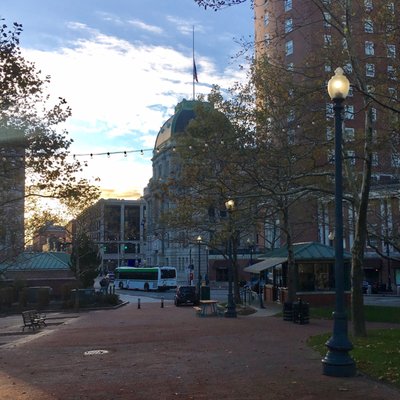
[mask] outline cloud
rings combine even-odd
[[[126,21],[129,23],[129,24],[142,30],[144,30],[152,33],[161,34],[163,33],[163,29],[157,26],[147,24],[142,21],[135,19],[131,20]]]
[[[65,98],[72,109],[72,117],[68,120],[66,127],[74,141],[71,149],[73,153],[91,153],[113,151],[117,149],[129,150],[152,149],[158,132],[165,120],[173,114],[176,104],[184,98],[192,98],[192,55],[190,49],[176,49],[171,46],[155,45],[138,41],[130,41],[106,34],[80,23],[70,22],[68,26],[80,35],[75,41],[51,51],[24,49],[25,58],[35,62],[38,68],[51,76],[50,90],[55,97],[61,96]],[[130,156],[122,160],[116,157],[88,160],[88,166],[84,172],[90,176],[99,176],[105,192],[110,193],[114,190],[123,193],[128,187],[129,193],[141,193],[152,173],[152,168],[149,153],[147,157],[137,158]],[[232,70],[220,71],[211,58],[198,56],[196,60],[200,85],[196,85],[196,93],[208,94],[211,83],[217,83],[223,87],[229,87],[238,77],[238,73]],[[132,20],[139,28],[158,33],[156,27]]]
[[[188,35],[192,35],[193,31],[193,27],[195,30],[195,32],[203,32],[204,34],[205,30],[204,27],[196,21],[192,19],[187,19],[179,18],[175,16],[171,15],[167,15],[166,18],[168,22],[175,26],[175,27],[181,34]]]

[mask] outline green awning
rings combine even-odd
[[[287,261],[287,257],[279,257],[275,258],[269,258],[245,268],[244,267],[244,271],[252,273],[259,273],[267,269],[275,267],[275,266]]]

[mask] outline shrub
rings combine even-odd
[[[96,292],[95,296],[95,300],[96,304],[105,305],[111,305],[113,306],[119,304],[119,296],[116,294],[112,294],[100,292]]]
[[[119,296],[116,294],[106,294],[105,297],[105,303],[114,306],[119,304]]]

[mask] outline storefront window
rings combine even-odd
[[[299,283],[299,291],[326,291],[334,289],[334,278],[333,265],[326,263],[307,263],[298,265]]]

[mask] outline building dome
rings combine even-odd
[[[187,100],[183,99],[175,108],[175,114],[166,121],[161,128],[158,134],[156,139],[154,151],[159,150],[166,145],[173,136],[177,133],[184,132],[191,119],[195,118],[195,113],[194,108],[202,102],[191,100]]]

